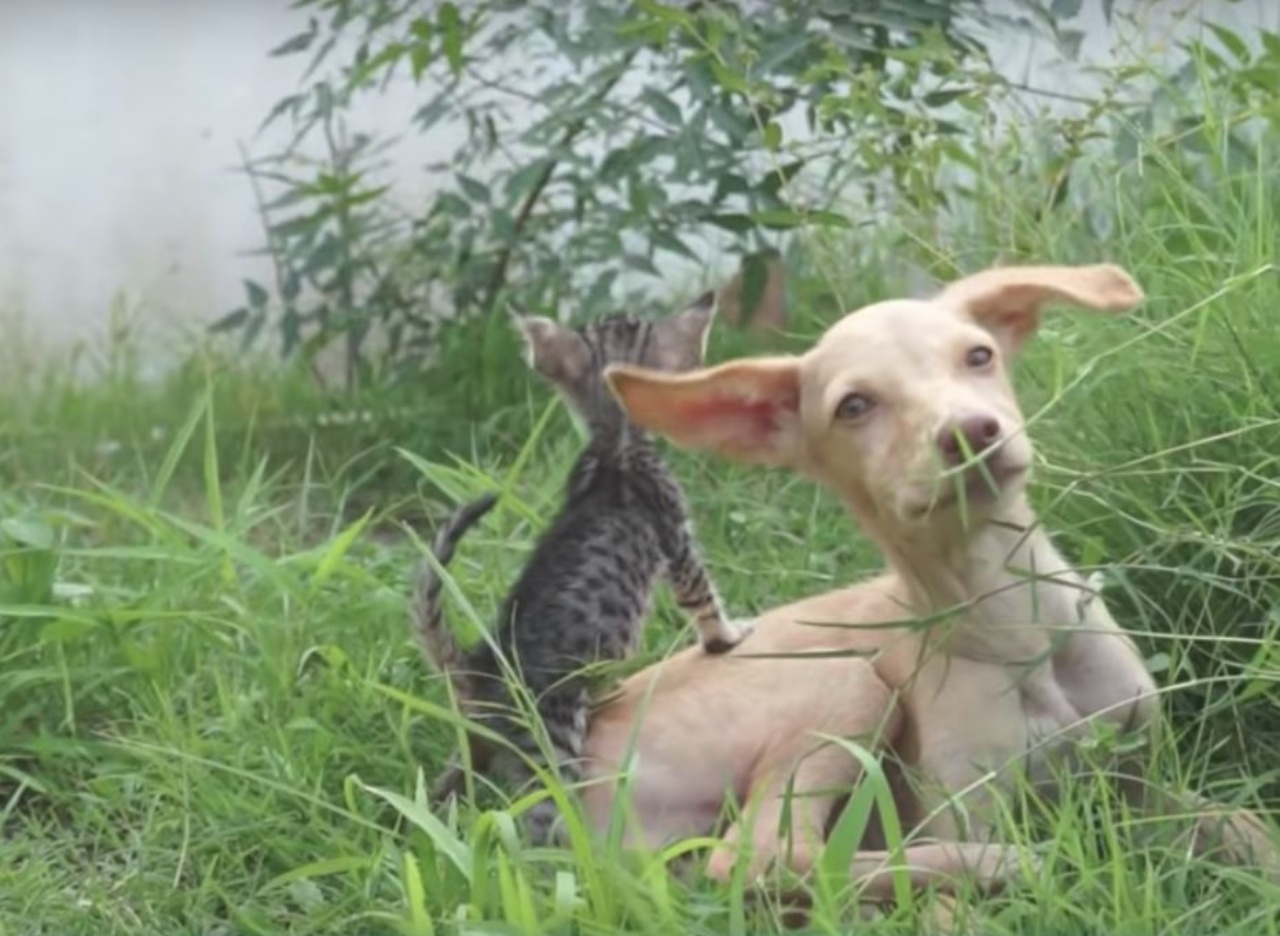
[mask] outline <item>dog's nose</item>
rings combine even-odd
[[[949,466],[960,465],[969,458],[977,455],[992,447],[1001,437],[1001,427],[999,421],[993,417],[982,415],[968,415],[946,422],[938,433],[937,445],[944,461]]]

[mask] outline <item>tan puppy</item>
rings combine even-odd
[[[912,837],[904,855],[912,886],[951,888],[961,877],[994,888],[1018,868],[1014,853],[989,841],[994,791],[1008,788],[1018,770],[1051,794],[1055,771],[1070,764],[1075,742],[1106,723],[1122,731],[1153,732],[1159,725],[1157,691],[1138,653],[1083,577],[1062,557],[1034,516],[1023,491],[1034,456],[1008,376],[1008,363],[1037,328],[1041,307],[1051,301],[1117,313],[1141,301],[1140,287],[1119,267],[1100,266],[995,268],[955,282],[930,301],[884,301],[845,316],[802,356],[744,359],[678,377],[619,367],[610,373],[611,384],[635,421],[689,449],[711,450],[740,461],[791,468],[835,490],[887,560],[888,572],[869,581],[782,607],[762,616],[757,631],[732,654],[712,658],[693,648],[636,674],[594,717],[587,741],[586,809],[598,828],[609,823],[620,774],[629,771],[630,838],[652,844],[715,831],[727,801],[749,804],[740,820],[730,824],[710,858],[709,873],[725,879],[741,856],[754,876],[779,860],[801,874],[811,866],[841,797],[856,787],[863,771],[846,746],[824,742],[824,735],[855,739],[885,765],[902,825]],[[1232,861],[1259,857],[1276,869],[1277,853],[1260,821],[1246,813],[1224,814],[1197,800],[1196,848],[1219,843]],[[892,896],[882,828],[872,823],[849,872],[866,884],[866,900]],[[1148,793],[1141,763],[1126,763],[1122,787],[1136,805],[1171,810],[1180,804]]]

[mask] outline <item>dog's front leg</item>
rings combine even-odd
[[[1191,852],[1200,857],[1219,860],[1238,867],[1257,867],[1271,881],[1280,883],[1280,851],[1275,830],[1253,811],[1218,803],[1196,792],[1179,792],[1167,789],[1146,777],[1146,761],[1129,760],[1120,769],[1120,788],[1125,800],[1136,811],[1148,817],[1179,821],[1189,826]]]
[[[862,886],[863,899],[869,902],[886,903],[895,899],[895,875],[906,874],[910,888],[914,893],[932,889],[952,895],[971,887],[984,894],[998,892],[1028,867],[1034,868],[1036,860],[1015,847],[990,843],[945,841],[908,845],[898,853],[890,851],[861,852],[852,860],[851,877]]]

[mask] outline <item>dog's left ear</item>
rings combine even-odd
[[[1018,266],[989,269],[953,282],[942,291],[936,300],[956,308],[993,333],[1010,352],[1016,352],[1037,329],[1042,306],[1050,302],[1061,302],[1100,311],[1121,312],[1132,309],[1144,299],[1142,289],[1125,270],[1111,263],[1086,266]]]
[[[710,451],[743,463],[778,466],[798,464],[803,452],[800,410],[800,358],[784,356],[765,358],[746,358],[683,374],[670,374],[632,366],[616,365],[605,368],[605,379],[633,423],[665,437],[684,449]]]

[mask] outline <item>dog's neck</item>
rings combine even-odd
[[[885,538],[881,545],[889,564],[903,584],[914,615],[935,622],[930,639],[942,642],[953,655],[1012,662],[1044,655],[1063,631],[1086,624],[1099,603],[1081,575],[1063,558],[1039,523],[1024,495],[1020,495],[984,523],[972,529],[941,531],[934,526]]]

